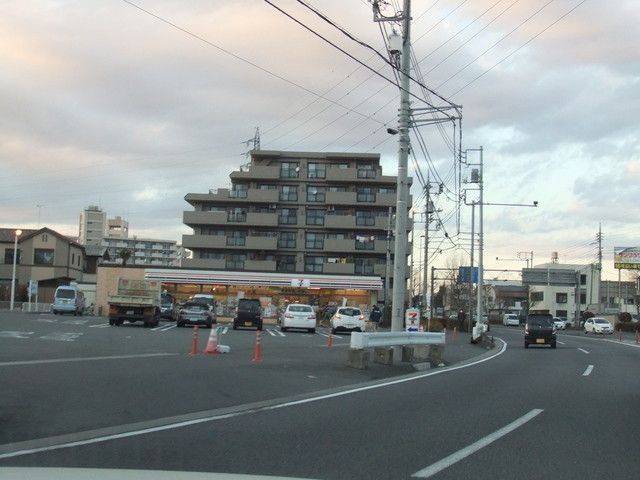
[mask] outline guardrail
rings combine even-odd
[[[380,347],[387,347],[407,345],[445,345],[445,333],[435,332],[404,332],[352,332],[350,345],[351,349],[362,349]]]

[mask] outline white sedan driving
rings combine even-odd
[[[362,312],[359,308],[351,307],[339,307],[336,312],[330,320],[331,332],[334,334],[339,331],[354,331],[363,332],[365,328],[365,318]]]
[[[554,325],[557,330],[565,330],[566,328],[566,321],[559,317],[553,317],[553,321]]]
[[[315,333],[316,327],[316,315],[312,307],[306,304],[288,304],[280,319],[280,330],[283,332],[290,328],[305,329],[311,333]]]
[[[596,333],[603,334],[607,333],[609,334],[613,334],[613,327],[610,322],[603,318],[593,317],[588,319],[584,323],[584,333]]]

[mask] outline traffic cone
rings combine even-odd
[[[333,338],[331,330],[329,330],[329,334],[327,338],[326,348],[327,347],[332,347],[333,345]]]
[[[192,338],[192,346],[191,350],[190,355],[196,355],[198,354],[197,350],[198,344],[198,326],[194,325],[193,329]]]
[[[211,354],[217,354],[221,353],[217,350],[218,345],[217,332],[217,327],[213,328],[212,327],[209,337],[206,349],[205,349],[204,353]]]
[[[262,361],[262,356],[261,335],[261,331],[257,329],[256,333],[256,337],[255,346],[254,356],[252,360],[254,362],[258,362]]]

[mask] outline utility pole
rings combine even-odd
[[[421,295],[426,307],[426,303],[428,284],[428,264],[429,230],[429,226],[432,209],[429,193],[429,189],[430,185],[428,180],[426,186],[425,226],[424,229],[425,244],[424,245],[424,254],[423,275]]]
[[[414,230],[413,226],[415,225],[414,220],[415,222],[415,211],[412,211],[411,216],[412,225],[411,232],[411,255],[410,272],[410,285],[409,289],[410,293],[410,298],[413,298],[415,290],[414,279],[414,250],[415,252],[414,243]],[[390,221],[389,224],[390,226]]]
[[[389,207],[388,212],[388,223],[386,241],[386,254],[385,273],[384,296],[384,301],[385,313],[387,308],[389,299],[390,268],[390,257],[391,233],[392,211],[392,207]],[[413,261],[413,254],[412,256],[412,263]],[[413,236],[413,230],[412,233]]]
[[[479,146],[480,159],[479,170],[479,177],[478,181],[479,187],[479,242],[478,251],[479,255],[478,264],[478,284],[477,299],[476,324],[477,332],[482,331],[483,297],[483,290],[484,286],[483,277],[483,251],[484,247],[483,228],[483,191],[484,187],[483,170],[483,146]]]
[[[602,236],[601,221],[599,224],[599,229],[597,237],[598,247],[598,306],[598,311],[601,312],[603,311],[601,301],[600,287],[602,280]]]
[[[405,276],[406,262],[407,232],[406,233],[408,189],[407,167],[410,144],[409,132],[410,120],[410,102],[409,95],[410,83],[409,79],[410,65],[410,27],[411,21],[410,0],[404,0],[402,16],[403,25],[402,38],[402,47],[400,71],[400,108],[398,125],[399,139],[396,215],[395,230],[394,266],[394,278],[392,298],[392,308],[391,331],[402,331],[404,305],[406,290],[406,280]],[[376,1],[374,8],[378,5]]]
[[[471,232],[470,261],[471,273],[470,271],[469,288],[469,313],[468,328],[468,332],[471,333],[471,329],[473,322],[473,282],[474,257],[475,235],[475,207],[476,203],[474,200],[472,203]]]

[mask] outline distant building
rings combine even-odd
[[[128,238],[129,234],[129,223],[120,216],[116,216],[116,217],[112,219],[108,219],[107,224],[107,238]]]
[[[107,222],[106,213],[97,206],[89,206],[80,214],[79,225],[79,243],[82,245],[89,245],[100,246],[105,235]]]
[[[579,310],[581,315],[587,310],[593,313],[599,313],[599,293],[600,287],[598,279],[599,272],[596,265],[591,264],[583,265],[578,265],[551,263],[546,263],[522,270],[523,285],[528,286],[529,290],[529,308],[536,310],[548,310],[553,316],[574,318],[576,310],[576,291],[579,291]]]
[[[639,286],[637,282],[629,281],[609,281],[603,280],[600,284],[600,291],[603,313],[609,313],[628,312],[632,314],[638,314],[640,309],[639,301],[640,301],[638,288]]]
[[[16,276],[17,282],[16,293],[18,298],[30,280],[38,280],[38,300],[42,303],[52,302],[55,289],[60,285],[66,285],[73,281],[82,281],[85,264],[85,250],[82,245],[51,229],[45,227],[37,230],[23,230],[18,240]],[[15,229],[0,228],[0,283],[3,293],[10,293],[13,265]]]
[[[135,236],[131,238],[104,238],[102,244],[106,251],[102,259],[102,264],[122,264],[123,261],[119,254],[123,250],[129,250],[130,256],[125,264],[132,265],[167,267],[179,266],[177,242],[170,240],[165,240],[146,238],[139,238]]]

